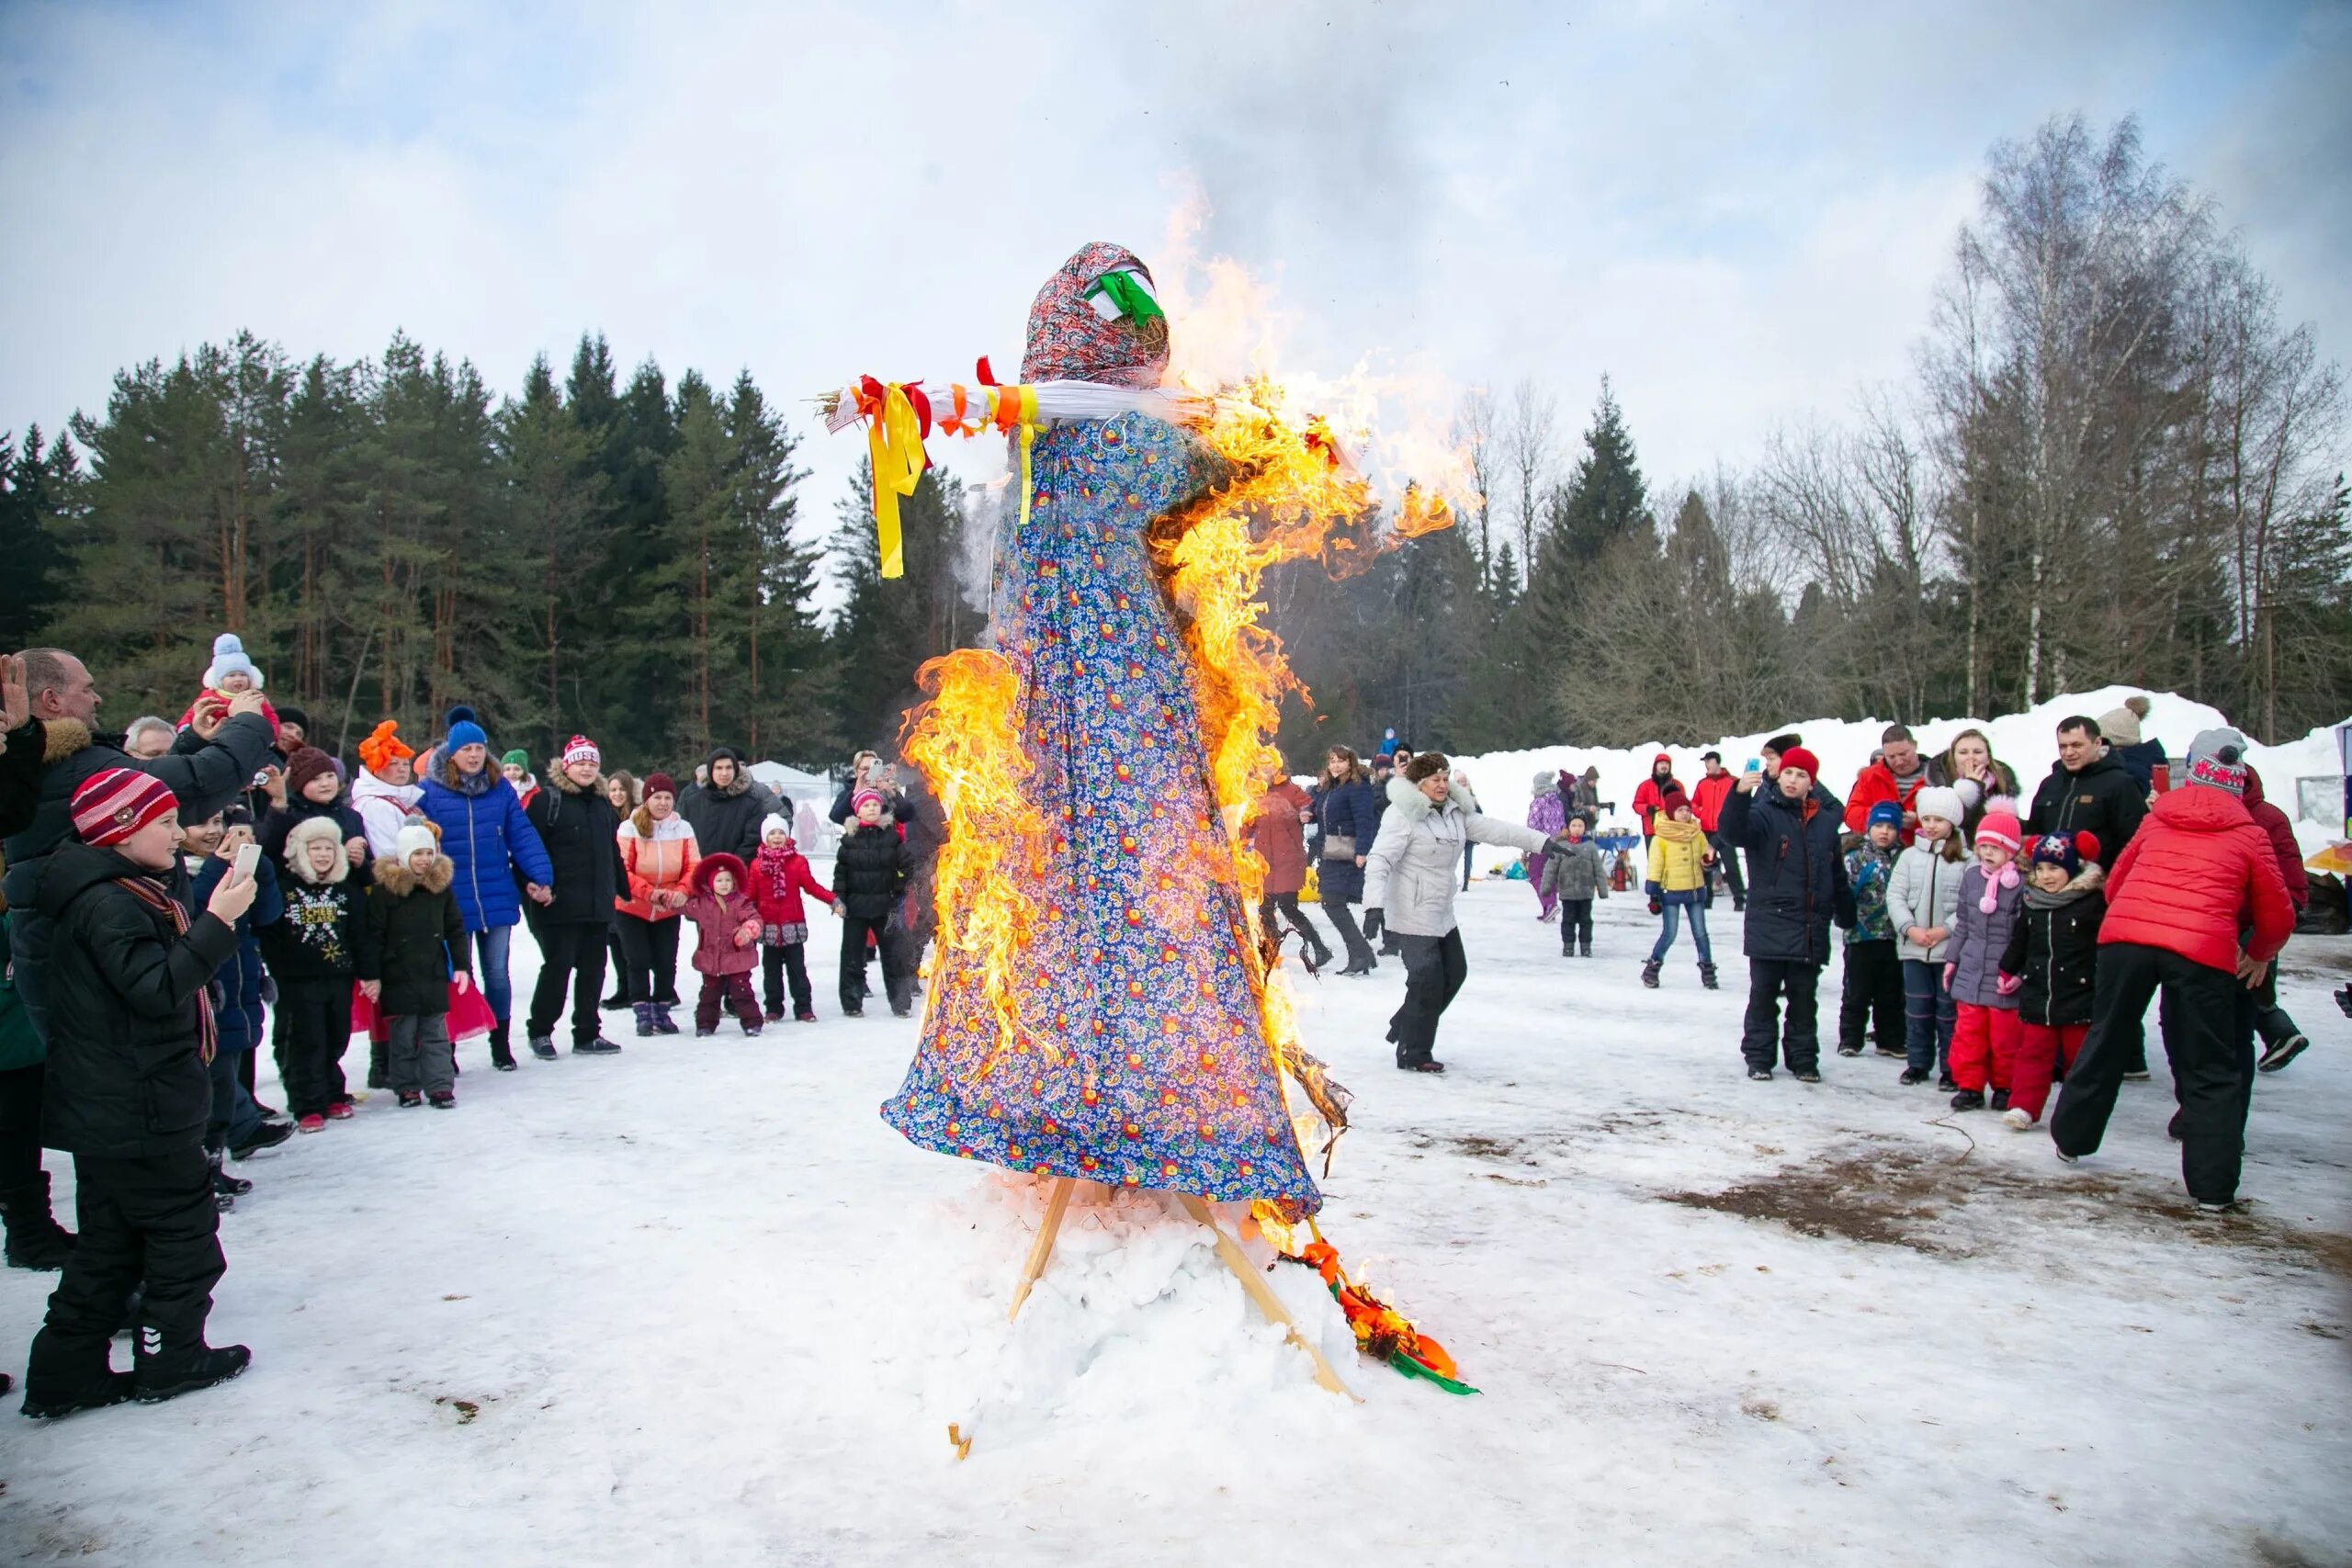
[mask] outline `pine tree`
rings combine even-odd
[[[743,743],[755,757],[784,756],[812,769],[830,761],[834,750],[832,667],[823,628],[815,613],[818,553],[797,541],[797,486],[808,474],[791,462],[798,443],[771,410],[747,370],[740,373],[729,397],[725,421],[736,452],[735,509],[752,543],[755,563],[747,601],[741,717]]]
[[[44,451],[44,436],[38,423],[28,426],[20,446],[0,433],[0,557],[8,566],[0,575],[0,649],[27,648],[73,590],[73,568],[65,502],[77,480],[75,455],[69,437],[61,437],[54,448]]]
[[[962,525],[963,486],[936,468],[924,474],[913,493],[899,503],[904,575],[893,581],[881,578],[879,545],[872,509],[871,476],[861,468],[848,495],[839,503],[832,546],[838,578],[846,593],[832,626],[838,672],[835,701],[839,734],[849,744],[888,751],[895,748],[904,710],[917,698],[914,673],[923,661],[967,643],[979,631],[979,616],[964,600],[956,576]]]
[[[575,674],[591,650],[575,638],[571,604],[594,560],[593,526],[602,513],[605,479],[593,465],[593,440],[563,402],[545,355],[534,358],[520,398],[504,405],[498,418],[498,436],[504,462],[504,479],[519,543],[526,541],[536,559],[532,622],[540,645],[543,675],[540,693],[548,720],[542,732],[550,756],[560,750],[571,726],[589,726],[592,718],[566,698],[566,676]]]
[[[1584,623],[1586,582],[1611,547],[1650,527],[1646,493],[1631,435],[1605,376],[1591,424],[1585,433],[1585,451],[1567,484],[1555,494],[1518,608],[1515,633],[1526,655],[1532,691],[1556,694],[1566,649],[1581,639],[1589,645],[1589,629]]]

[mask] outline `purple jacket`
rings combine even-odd
[[[1955,1002],[2014,1010],[2018,1005],[2015,997],[2002,997],[1996,989],[2001,962],[2022,903],[2022,870],[2013,862],[2010,869],[2018,870],[2018,885],[2000,888],[1994,910],[1988,914],[1980,906],[1986,889],[1987,874],[1981,862],[1973,862],[1963,870],[1946,961],[1955,966],[1951,990]]]

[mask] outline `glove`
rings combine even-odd
[[[1385,931],[1385,914],[1380,908],[1366,908],[1362,928],[1363,936],[1370,941],[1379,938]]]
[[[278,998],[278,987],[274,976],[265,974],[259,987],[259,996],[263,1003],[269,1006],[276,1006]]]
[[[1653,894],[1648,900],[1648,912],[1654,917],[1662,916],[1663,905],[1661,898]]]
[[[2023,979],[2022,976],[2014,976],[2004,973],[1998,976],[1996,982],[1996,988],[1998,995],[2005,997],[2014,996],[2022,989]]]

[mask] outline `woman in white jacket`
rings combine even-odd
[[[397,840],[423,793],[411,780],[412,750],[396,736],[397,724],[390,719],[380,722],[357,748],[363,767],[351,784],[351,800],[366,829],[371,854],[376,858],[397,858]]]
[[[1387,786],[1388,807],[1364,865],[1365,936],[1375,940],[1384,928],[1397,938],[1408,977],[1405,999],[1392,1018],[1389,1032],[1399,1069],[1436,1073],[1445,1069],[1432,1055],[1437,1022],[1465,979],[1466,961],[1453,910],[1456,877],[1469,844],[1480,841],[1539,854],[1550,841],[1543,832],[1479,814],[1466,793],[1453,785],[1448,759],[1434,751],[1419,753]]]
[[[1941,972],[1968,857],[1961,825],[1966,810],[1962,795],[1952,788],[1929,786],[1919,789],[1913,805],[1919,820],[1916,840],[1898,859],[1888,884],[1887,906],[1901,960],[1906,1019],[1906,1066],[1898,1081],[1906,1085],[1925,1083],[1932,1069],[1949,1083],[1948,1062],[1957,1008]]]

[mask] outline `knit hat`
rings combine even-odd
[[[2021,825],[2014,814],[2007,810],[1996,809],[1987,812],[1981,820],[1975,832],[1975,842],[1989,841],[2006,846],[2014,853],[2022,848],[2023,834]]]
[[[305,710],[288,705],[278,705],[276,710],[280,727],[290,724],[298,727],[307,735],[311,727],[311,720]]]
[[[264,685],[262,675],[244,650],[240,637],[234,633],[222,633],[214,639],[211,663],[204,673],[204,685],[209,689],[217,689],[223,675],[232,672],[243,672],[251,678],[255,691]]]
[[[107,769],[92,774],[73,793],[70,807],[74,832],[85,843],[103,847],[120,843],[148,824],[177,807],[172,791],[152,776],[129,769]]]
[[[397,738],[397,722],[390,718],[379,722],[356,749],[363,764],[372,773],[379,773],[391,760],[413,758],[414,751]]]
[[[1800,768],[1816,781],[1821,776],[1819,761],[1813,752],[1800,745],[1793,745],[1781,751],[1781,769]]]
[[[2242,795],[2245,786],[2245,737],[2233,728],[2219,728],[2199,731],[2189,744],[2186,784],[2223,789],[2234,795]]]
[[[594,765],[601,765],[601,752],[594,742],[582,735],[574,735],[565,744],[560,754],[560,761],[566,768],[583,761]]]
[[[2098,723],[2102,737],[2114,745],[2124,746],[2137,745],[2143,740],[2139,715],[2128,707],[2119,707],[2098,716]]]
[[[290,796],[300,797],[310,782],[323,773],[331,774],[335,772],[333,759],[321,749],[306,745],[298,748],[288,761],[285,770],[285,782]]]
[[[673,779],[668,773],[657,772],[648,775],[642,783],[641,798],[648,800],[656,794],[669,794],[674,797],[678,791]]]
[[[869,799],[878,806],[884,802],[884,797],[881,792],[869,787],[860,789],[854,794],[851,800],[851,808],[853,815],[859,813]]]
[[[1661,810],[1670,820],[1675,811],[1690,807],[1691,803],[1684,788],[1677,782],[1670,781],[1660,790]]]
[[[412,821],[403,826],[397,834],[395,840],[395,856],[403,863],[419,851],[438,851],[438,840],[431,827],[424,822]]]
[[[486,732],[471,716],[471,709],[453,708],[452,713],[464,712],[468,716],[450,723],[442,750],[442,755],[446,757],[469,745],[481,745],[487,747]]]
[[[1935,817],[1957,827],[1962,823],[1966,809],[1961,794],[1956,788],[1932,785],[1923,787],[1913,795],[1913,810],[1919,818]]]
[[[518,748],[510,750],[500,758],[501,766],[514,766],[528,770],[530,764],[527,751],[524,749]]]
[[[1900,831],[1903,827],[1903,807],[1895,801],[1880,801],[1871,807],[1867,815],[1866,830],[1883,825]]]
[[[768,835],[782,832],[789,840],[793,831],[791,823],[779,813],[769,813],[763,818],[761,827],[761,837],[763,842]]]
[[[2054,863],[2062,866],[2070,877],[2077,874],[2085,859],[2096,859],[2099,852],[2099,844],[2096,836],[2086,830],[2071,836],[2052,833],[2035,836],[2030,847],[2030,862],[2033,864]]]

